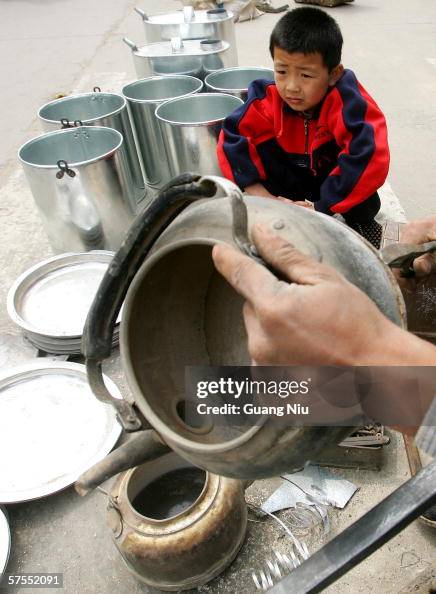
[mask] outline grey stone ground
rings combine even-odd
[[[2,271],[0,282],[0,333],[17,333],[5,312],[5,299],[8,289],[19,273],[51,253],[30,194],[16,159],[16,150],[23,142],[41,132],[35,116],[38,107],[60,93],[91,90],[96,84],[105,90],[119,91],[123,83],[135,78],[130,52],[120,40],[124,34],[140,43],[142,39],[142,24],[133,9],[135,1],[35,0],[4,0],[0,4],[0,78],[2,82],[0,120],[2,142],[0,148],[0,264]],[[392,161],[387,197],[392,189],[410,219],[436,212],[436,169],[433,156],[436,137],[436,112],[433,104],[436,93],[436,4],[430,0],[356,0],[353,4],[331,10],[343,29],[345,40],[344,63],[356,71],[359,78],[385,111],[389,124]],[[9,571],[36,571],[65,572],[65,591],[69,594],[123,594],[146,591],[128,573],[111,543],[104,516],[104,497],[98,493],[81,500],[70,488],[61,493],[39,501],[9,507],[13,542]],[[333,594],[372,593],[395,594],[434,560],[434,533],[415,523],[326,591]],[[409,472],[400,436],[394,433],[391,445],[387,448],[382,471],[336,471],[362,487],[345,510],[332,513],[332,536],[355,520],[408,478]],[[249,569],[260,567],[275,547],[285,551],[288,544],[276,526],[267,521],[263,524],[250,522],[247,540],[239,557],[225,574],[204,588],[203,592],[254,592]],[[268,65],[267,37],[278,16],[266,15],[257,20],[236,25],[240,65]],[[275,481],[261,481],[251,487],[248,498],[256,503],[273,489]],[[179,4],[173,0],[163,0],[159,3],[146,0],[141,6],[150,13],[174,9]],[[315,533],[309,541],[314,549],[323,539]],[[399,208],[394,195],[394,210]]]

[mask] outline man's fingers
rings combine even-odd
[[[251,258],[243,254],[237,249],[225,244],[216,244],[213,249],[212,254],[213,261],[217,269],[235,290],[247,300],[252,303],[257,299],[270,298],[279,290],[280,283],[276,277],[262,265],[256,262]]]
[[[414,260],[413,266],[415,273],[417,277],[422,278],[428,276],[432,274],[436,274],[436,254],[426,254]]]
[[[311,257],[305,255],[284,239],[272,232],[267,226],[260,224],[255,224],[252,229],[253,240],[260,254],[265,261],[291,281],[301,284],[316,284],[323,280],[342,280],[342,276],[332,268],[324,264],[318,262]]]

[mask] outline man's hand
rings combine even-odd
[[[213,250],[213,259],[217,269],[246,301],[244,305],[244,318],[247,331],[249,352],[254,362],[259,365],[289,365],[296,364],[319,365],[352,365],[389,364],[377,348],[381,337],[398,345],[396,333],[402,331],[384,317],[373,302],[363,293],[332,268],[303,254],[286,241],[262,225],[255,225],[252,229],[252,237],[261,257],[290,282],[279,281],[273,273],[232,247],[222,244],[216,245]]]
[[[314,204],[309,201],[292,201],[292,203],[309,209],[314,210]]]
[[[403,229],[400,236],[400,243],[419,244],[436,240],[436,214],[431,216],[408,223]],[[427,254],[416,259],[413,264],[416,276],[420,278],[427,276],[431,274],[436,274],[436,253]]]

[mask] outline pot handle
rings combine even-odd
[[[193,21],[195,16],[195,12],[193,6],[184,6],[183,8],[183,12],[184,22],[188,23]]]
[[[148,20],[148,17],[146,13],[141,9],[137,7],[135,7],[134,10],[141,16],[143,20]]]
[[[261,259],[255,247],[250,241],[248,233],[248,212],[243,198],[243,194],[238,186],[229,180],[216,176],[205,176],[201,179],[206,179],[212,181],[230,200],[232,212],[232,233],[234,241],[241,251],[255,260],[264,266],[266,266],[265,262]]]
[[[127,38],[125,37],[123,37],[123,42],[130,47],[132,51],[138,51],[138,48],[136,44]]]
[[[102,280],[87,317],[82,340],[82,352],[85,357],[89,384],[95,396],[103,402],[111,404],[116,410],[121,423],[126,431],[130,432],[139,430],[143,423],[133,405],[124,400],[113,398],[104,384],[102,373],[102,360],[110,356],[112,345],[112,337],[115,323],[130,284],[156,239],[171,222],[183,209],[196,200],[215,196],[217,189],[216,184],[210,179],[191,173],[185,173],[175,178],[164,187],[152,203],[138,215],[128,232],[124,242],[114,256]]]
[[[151,460],[154,460],[162,456],[171,451],[169,447],[159,439],[159,435],[152,430],[142,431],[136,436],[109,454],[102,460],[93,466],[79,477],[75,483],[75,488],[79,495],[84,496],[108,479],[123,471]]]

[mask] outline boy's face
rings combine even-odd
[[[281,97],[293,110],[300,112],[311,112],[322,101],[330,86],[334,85],[343,73],[343,65],[339,65],[330,72],[324,64],[320,53],[307,54],[297,53],[290,53],[275,46],[274,51],[274,66],[276,87]]]

